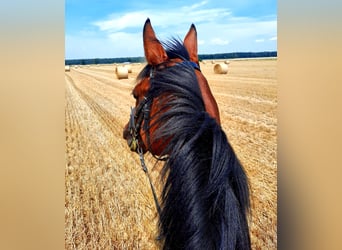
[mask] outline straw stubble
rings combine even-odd
[[[147,178],[141,169],[138,156],[130,151],[122,135],[123,128],[129,117],[130,107],[135,105],[131,92],[135,83],[133,79],[145,65],[132,65],[133,72],[130,79],[117,79],[113,74],[113,65],[104,65],[97,67],[93,66],[82,68],[70,67],[70,71],[65,71],[66,89],[65,128],[66,134],[65,203],[65,249],[160,249],[156,239],[158,234],[157,225],[157,213]],[[252,199],[251,236],[253,249],[277,249],[277,227],[276,148],[277,121],[276,117],[277,99],[276,60],[248,60],[240,61],[230,60],[230,73],[223,76],[214,74],[212,70],[212,64],[201,64],[201,69],[208,81],[219,106],[223,129],[245,168],[250,179]],[[161,190],[161,182],[159,176],[160,164],[155,165],[155,159],[147,153],[146,163],[150,170],[158,194]]]

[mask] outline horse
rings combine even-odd
[[[157,39],[149,18],[147,18],[143,30],[143,43],[145,56],[147,64],[137,76],[136,84],[132,92],[136,105],[131,111],[130,119],[123,129],[123,136],[132,151],[139,153],[144,169],[143,155],[148,151],[159,160],[165,161],[160,173],[163,186],[160,198],[160,208],[154,189],[153,192],[159,213],[158,228],[160,233],[159,238],[163,249],[251,249],[248,221],[250,210],[249,183],[245,171],[222,129],[218,106],[207,81],[200,69],[197,48],[197,35],[196,26],[192,24],[183,42],[173,37],[164,43]]]

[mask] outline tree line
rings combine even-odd
[[[145,62],[145,57],[122,57],[118,58],[104,58],[82,59],[65,59],[65,65],[81,65],[98,64],[102,64],[125,63],[141,63]],[[247,58],[270,57],[277,57],[277,51],[266,51],[264,52],[239,52],[225,53],[209,54],[205,54],[199,55],[199,60],[207,60],[228,59]]]

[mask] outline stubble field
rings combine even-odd
[[[122,136],[123,128],[129,118],[130,109],[135,103],[131,93],[135,83],[135,78],[145,64],[132,64],[132,72],[127,79],[117,80],[115,73],[115,65],[96,65],[77,67],[72,66],[69,72],[65,72],[65,94],[66,98],[65,119],[66,143],[65,196],[65,249],[159,249],[157,238],[157,214],[147,177],[141,169],[138,155],[131,152]],[[250,182],[251,190],[252,213],[250,219],[252,249],[277,249],[277,133],[277,94],[276,59],[252,59],[250,60],[230,60],[228,74],[214,74],[212,62],[201,63],[201,70],[206,77],[219,106],[222,126],[230,142],[246,170]],[[158,167],[155,163],[155,159],[146,154],[146,163],[150,171],[158,193],[161,191]]]

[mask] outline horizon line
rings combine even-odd
[[[65,61],[70,60],[92,60],[99,59],[97,60],[114,59],[120,59],[127,58],[125,59],[134,58],[145,58],[145,56],[124,56],[120,57],[102,57],[84,58],[68,58],[70,59],[64,58]],[[274,53],[274,52],[278,53],[278,51],[276,50],[268,50],[266,51],[240,51],[232,52],[214,53],[202,54],[198,54],[198,57],[203,56],[207,56],[223,54],[245,53],[255,53],[253,54],[262,53]]]

